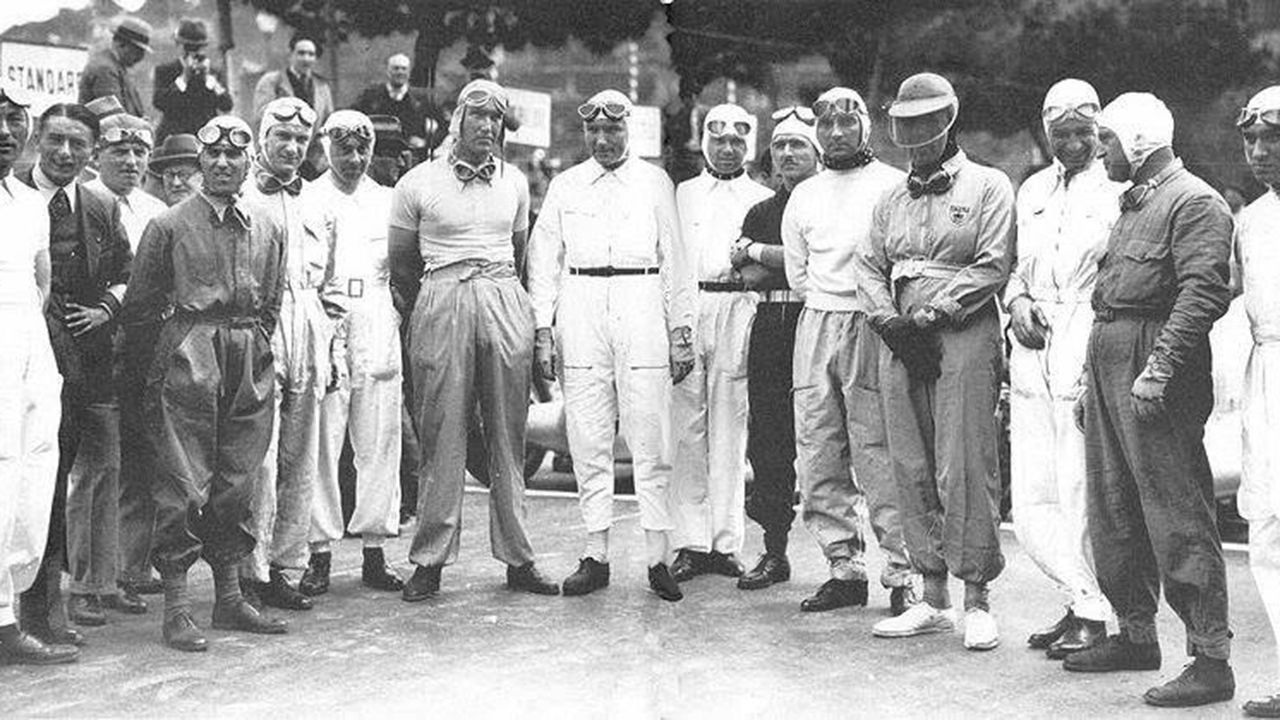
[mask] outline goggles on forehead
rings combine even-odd
[[[1280,108],[1267,109],[1247,108],[1241,108],[1236,120],[1236,127],[1239,129],[1244,129],[1258,122],[1275,127],[1280,127]]]
[[[309,128],[313,126],[317,119],[317,115],[315,111],[307,105],[297,105],[291,110],[274,110],[269,113],[274,120],[279,123],[287,123],[296,120],[302,125]]]
[[[1100,107],[1096,103],[1086,102],[1087,103],[1060,105],[1053,105],[1046,107],[1042,110],[1042,118],[1045,123],[1053,123],[1074,114],[1082,119],[1090,121],[1096,120],[1101,111]]]
[[[505,112],[507,105],[505,99],[488,89],[480,87],[470,90],[460,98],[461,103],[467,106],[477,108],[482,107],[492,102],[501,111]]]
[[[618,121],[622,120],[630,115],[630,108],[621,102],[611,101],[598,102],[594,101],[588,101],[579,106],[577,110],[579,116],[584,122],[592,120],[602,114],[610,120]]]
[[[817,117],[823,117],[833,113],[846,114],[854,114],[867,111],[864,104],[855,97],[840,97],[833,100],[818,99],[812,106],[812,114]]]
[[[154,136],[150,128],[135,128],[109,127],[101,132],[101,143],[105,145],[112,145],[130,141],[136,141],[145,145],[149,148],[154,145]]]
[[[248,130],[235,125],[207,124],[197,132],[197,138],[201,144],[207,147],[220,143],[224,140],[233,147],[246,150],[252,143],[252,137]]]
[[[712,120],[707,123],[707,131],[710,136],[715,137],[719,137],[727,135],[735,135],[742,138],[747,138],[750,133],[751,127],[750,123],[743,121],[737,121],[729,122],[722,120]]]
[[[781,122],[791,117],[794,117],[801,122],[810,125],[814,124],[816,118],[812,109],[802,106],[792,106],[779,109],[772,113],[771,118],[776,122]]]
[[[366,144],[372,142],[374,138],[373,132],[367,126],[359,125],[360,126],[350,127],[339,126],[333,127],[326,131],[326,135],[335,142],[344,142],[350,138]]]

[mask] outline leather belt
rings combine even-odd
[[[705,281],[701,281],[697,284],[700,290],[708,292],[745,292],[747,289],[743,282],[727,282]]]
[[[569,267],[569,274],[591,277],[603,277],[653,275],[660,274],[660,267],[648,267],[644,268],[603,266],[604,267]]]
[[[775,289],[769,290],[761,291],[761,302],[766,303],[799,303],[803,302],[799,296],[795,291],[788,289]]]
[[[1164,321],[1168,319],[1170,313],[1166,310],[1156,309],[1118,309],[1102,307],[1104,308],[1094,308],[1095,321],[1102,322],[1109,322],[1127,319]]]

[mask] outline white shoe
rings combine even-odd
[[[966,612],[965,623],[964,644],[967,649],[977,651],[991,650],[998,646],[999,642],[997,625],[993,616],[986,610],[975,608]]]
[[[942,632],[950,632],[955,628],[950,610],[938,610],[924,601],[911,606],[900,615],[882,620],[873,627],[873,636],[885,638],[895,638]]]

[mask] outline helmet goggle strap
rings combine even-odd
[[[829,100],[821,98],[812,105],[812,115],[820,119],[830,114],[839,114],[852,115],[866,112],[865,106],[857,99],[853,97],[841,97]]]
[[[926,146],[946,136],[954,123],[956,116],[955,107],[949,106],[934,112],[914,117],[890,117],[890,137],[897,147],[908,149]]]
[[[197,132],[197,139],[206,147],[214,145],[224,140],[233,147],[240,149],[248,149],[252,143],[252,137],[249,131],[237,125],[207,124]]]
[[[1078,104],[1055,105],[1046,107],[1042,110],[1042,118],[1045,123],[1050,124],[1073,115],[1083,120],[1090,121],[1095,121],[1101,111],[1097,103],[1087,102]]]
[[[813,125],[816,118],[813,110],[807,107],[799,106],[791,106],[777,110],[772,113],[771,118],[776,122],[781,122],[791,117],[794,117],[801,122],[808,125]]]
[[[305,105],[297,105],[291,110],[274,110],[268,114],[278,123],[286,123],[296,121],[308,129],[314,126],[317,119],[317,114],[313,109]]]
[[[1280,128],[1280,108],[1263,109],[1253,108],[1242,108],[1240,111],[1236,120],[1236,125],[1238,129],[1244,129],[1251,126],[1257,122],[1261,122],[1269,126]]]
[[[468,107],[479,108],[492,103],[498,111],[505,114],[507,107],[507,103],[504,99],[488,89],[482,88],[476,88],[469,91],[461,98],[462,104]]]
[[[111,127],[101,132],[101,141],[102,145],[112,145],[126,142],[135,141],[144,145],[149,149],[154,146],[154,136],[150,128],[133,128]]]
[[[630,108],[625,104],[614,101],[606,101],[602,102],[588,101],[579,106],[577,110],[579,117],[585,122],[592,120],[602,114],[608,119],[616,121],[622,120],[630,115]]]
[[[749,122],[743,121],[737,121],[729,122],[722,120],[713,120],[708,122],[706,126],[709,136],[714,137],[720,137],[728,135],[732,135],[745,139],[750,135],[751,126]]]
[[[361,126],[349,127],[339,126],[333,127],[326,131],[326,136],[335,143],[344,143],[349,141],[354,142],[361,147],[367,147],[372,144],[374,138],[373,133],[367,126],[359,125]]]

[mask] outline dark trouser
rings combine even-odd
[[[1086,363],[1090,391],[1086,421],[1087,504],[1093,551],[1100,587],[1116,612],[1121,630],[1136,642],[1156,642],[1155,616],[1162,583],[1169,604],[1186,625],[1188,653],[1226,659],[1229,655],[1228,604],[1223,553],[1215,519],[1212,475],[1203,445],[1203,426],[1213,406],[1210,348],[1205,338],[1165,389],[1166,412],[1154,420],[1139,422],[1132,408],[1131,384],[1143,370],[1164,321],[1154,319],[1122,318],[1109,322],[1096,321],[1091,332]]]
[[[149,426],[156,452],[154,564],[163,576],[182,575],[201,555],[214,567],[224,567],[240,561],[252,551],[255,542],[249,523],[251,497],[274,430],[275,370],[270,341],[261,326],[248,320],[212,321],[178,315],[165,324],[157,344],[155,373],[149,381],[147,400]]]
[[[155,453],[148,435],[144,403],[148,362],[158,333],[149,327],[136,329],[131,327],[125,330],[125,347],[121,373],[117,387],[120,416],[120,470],[119,517],[120,581],[133,583],[144,582],[151,577],[151,550],[156,511],[152,488],[155,471]]]
[[[753,480],[746,503],[746,514],[764,529],[766,552],[784,553],[788,534],[795,517],[794,504],[796,484],[795,460],[796,456],[792,394],[792,362],[796,330],[803,303],[765,303],[759,303],[750,336],[748,354],[749,431],[747,453],[753,472]]]

